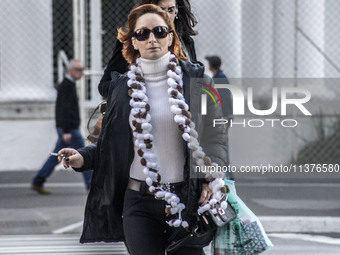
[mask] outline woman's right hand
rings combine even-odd
[[[80,153],[76,150],[75,149],[65,148],[66,149],[61,149],[58,153],[58,159],[59,161],[62,160],[62,163],[65,168],[72,167],[76,168],[80,168],[83,167],[84,163],[84,159]]]

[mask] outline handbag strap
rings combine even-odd
[[[99,104],[97,106],[90,116],[88,121],[87,124],[87,130],[90,134],[91,133],[90,128],[90,123],[93,117],[99,108],[100,108],[101,115],[102,114],[104,114],[106,109],[106,103],[108,102],[104,101]]]

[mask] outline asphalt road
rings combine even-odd
[[[238,175],[236,185],[238,194],[254,213],[259,216],[275,247],[264,254],[340,254],[340,205],[338,195],[340,191],[340,184],[336,178],[330,179],[312,179],[265,178],[259,175]],[[20,254],[14,252],[20,245],[7,241],[9,236],[13,238],[24,235],[28,238],[41,235],[54,237],[71,235],[76,250],[77,238],[80,234],[87,193],[81,175],[75,172],[62,170],[55,172],[48,180],[46,187],[52,191],[52,195],[42,196],[29,189],[29,184],[35,172],[26,171],[6,172],[0,172],[0,254]],[[95,252],[90,254],[111,254]],[[42,254],[55,254],[53,253],[38,253]],[[22,254],[35,254],[26,252]],[[73,254],[86,254],[78,252]]]

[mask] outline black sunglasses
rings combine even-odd
[[[134,37],[139,41],[144,41],[148,39],[150,35],[151,31],[153,33],[155,37],[159,39],[164,38],[168,35],[168,28],[165,26],[157,26],[152,29],[149,29],[144,27],[135,31],[134,33]]]

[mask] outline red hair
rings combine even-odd
[[[169,51],[175,55],[178,59],[187,60],[189,59],[183,54],[180,41],[178,36],[175,31],[174,25],[173,24],[168,17],[167,14],[160,10],[158,6],[151,4],[146,4],[133,9],[130,13],[128,17],[128,24],[126,28],[120,28],[118,31],[118,38],[124,45],[122,52],[125,59],[131,64],[136,62],[136,60],[140,55],[138,51],[134,50],[131,39],[134,35],[135,28],[138,18],[145,14],[149,13],[153,13],[159,15],[165,22],[168,27],[170,32],[173,34],[173,38],[171,46],[169,47]]]

